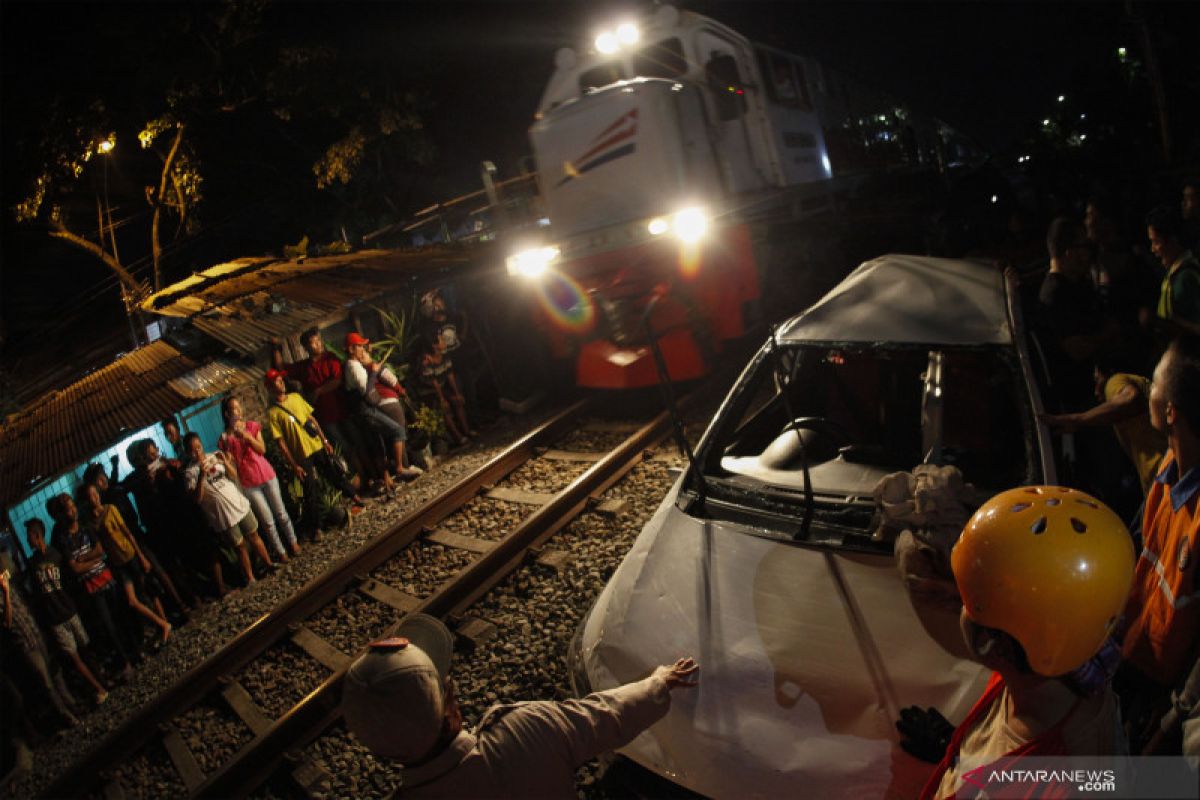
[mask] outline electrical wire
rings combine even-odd
[[[46,338],[67,328],[75,322],[74,315],[96,301],[102,300],[107,292],[120,288],[121,279],[110,269],[107,276],[74,296],[67,306],[56,306],[54,317],[30,329],[21,339]],[[265,206],[284,196],[284,192],[278,192],[233,210],[207,225],[197,235],[174,240],[161,248],[161,257],[175,256],[206,243],[257,208]],[[124,266],[127,272],[139,278],[149,277],[153,272],[153,255],[148,253]],[[142,210],[129,215],[114,223],[113,227],[118,229],[152,212]]]

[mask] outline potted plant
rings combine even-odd
[[[380,317],[385,333],[374,342],[374,358],[382,364],[388,364],[389,358],[395,355],[399,363],[394,365],[389,365],[402,383],[407,376],[409,368],[406,359],[416,333],[416,327],[413,321],[416,315],[416,301],[414,297],[407,312],[402,310],[394,313],[374,305],[373,307]]]
[[[444,455],[448,449],[446,439],[447,431],[444,418],[440,411],[424,404],[417,408],[410,427],[424,436],[426,442],[425,449],[432,449],[433,453],[439,456]]]

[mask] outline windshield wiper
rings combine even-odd
[[[641,318],[654,358],[663,400],[671,415],[676,442],[681,452],[686,456],[689,466],[689,474],[693,476],[696,499],[702,509],[708,490],[705,476],[697,469],[693,452],[687,440],[664,357],[658,342],[658,336],[651,324],[650,316],[660,299],[666,295],[659,293],[650,300]]]
[[[801,525],[801,536],[807,539],[811,524],[815,505],[808,458],[804,440],[798,427],[794,427],[798,441],[802,472],[805,503],[805,509]],[[792,376],[784,368],[777,339],[778,325],[772,325],[770,333],[770,348],[774,363],[776,379],[780,385],[780,390],[790,427],[797,418],[790,403],[789,390]]]

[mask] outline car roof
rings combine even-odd
[[[807,310],[785,323],[776,336],[783,343],[830,342],[857,342],[944,345],[1005,345],[1014,342],[1009,320],[1004,276],[998,268],[975,261],[892,254],[867,261]]]

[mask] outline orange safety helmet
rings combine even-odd
[[[1006,632],[1022,644],[1032,670],[1044,676],[1059,676],[1078,668],[1099,650],[1126,605],[1132,582],[1134,566],[1133,544],[1126,526],[1112,510],[1086,493],[1059,486],[1028,486],[1008,490],[991,498],[970,518],[951,554],[951,565],[968,618],[981,625]]]

